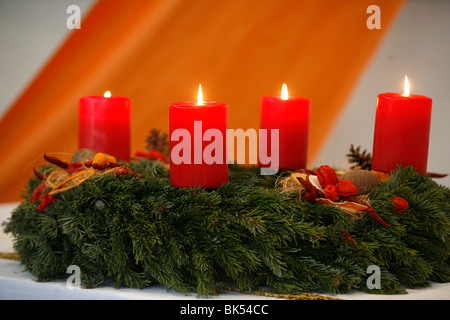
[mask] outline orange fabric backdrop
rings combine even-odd
[[[376,2],[381,9],[381,30],[370,30],[366,27],[367,9],[372,1],[250,0],[157,0],[151,1],[99,0],[83,20],[80,30],[75,30],[0,121],[0,149],[4,155],[0,158],[0,202],[19,201],[21,191],[32,173],[32,168],[43,163],[42,157],[45,152],[68,160],[77,148],[78,98],[88,95],[101,95],[108,89],[114,94],[130,97],[132,101],[132,152],[145,149],[145,139],[150,129],[156,127],[168,132],[168,106],[171,102],[196,99],[198,84],[202,83],[204,99],[222,101],[229,104],[229,128],[259,128],[259,104],[262,96],[280,93],[282,83],[287,83],[291,95],[300,95],[312,99],[312,111],[310,129],[309,160],[314,158],[354,86],[404,0],[380,0]],[[373,103],[373,97],[368,97],[369,103]]]

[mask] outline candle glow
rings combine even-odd
[[[404,90],[403,96],[406,97],[408,97],[410,94],[409,82],[407,77],[405,74]]]
[[[111,92],[110,91],[106,91],[104,94],[105,99],[106,98],[110,98],[111,96]]]
[[[199,105],[203,105],[204,103],[203,99],[202,90],[201,84],[199,84],[198,97],[197,102]]]
[[[283,84],[282,86],[281,99],[284,100],[288,100],[289,96],[288,94],[288,90],[286,84]]]

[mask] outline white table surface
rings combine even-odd
[[[46,282],[37,282],[31,274],[24,270],[18,261],[5,259],[0,259],[0,300],[12,299],[17,300],[69,300],[73,299],[94,300],[166,300],[197,300],[202,299],[225,300],[279,300],[279,298],[229,292],[208,298],[198,298],[196,294],[188,295],[171,292],[160,286],[154,286],[143,289],[115,288],[111,285],[107,285],[91,289],[76,288],[68,289],[65,280]],[[408,294],[400,295],[388,295],[368,294],[359,292],[337,295],[323,295],[349,300],[450,300],[450,283],[431,283],[430,287],[419,289],[408,289]],[[0,252],[14,252],[11,235],[3,233],[3,228],[0,228]],[[18,203],[2,203],[0,207],[0,224],[10,217],[11,211],[16,207]]]

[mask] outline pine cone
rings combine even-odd
[[[169,158],[170,148],[170,144],[168,138],[168,134],[164,132],[162,133],[161,134],[159,129],[154,128],[150,130],[150,134],[147,137],[145,141],[147,144],[146,148],[148,152],[149,151],[155,150],[163,154],[168,158]]]
[[[355,149],[353,145],[354,144],[352,144],[349,151],[351,152],[346,155],[347,156],[349,163],[353,164],[353,166],[351,166],[351,169],[371,170],[371,159],[372,161],[371,152],[367,153],[367,150],[364,150],[361,154],[360,150],[360,146],[359,146]]]

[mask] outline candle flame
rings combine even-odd
[[[405,74],[404,90],[403,96],[406,97],[408,97],[410,94],[409,82],[407,77]]]
[[[205,102],[203,100],[202,89],[201,84],[199,84],[198,97],[197,101],[199,105],[201,105]]]
[[[110,98],[111,96],[111,92],[110,91],[106,91],[104,94],[105,99],[106,98]]]
[[[282,85],[281,98],[283,100],[288,100],[289,96],[288,94],[288,90],[286,84],[284,84]]]

